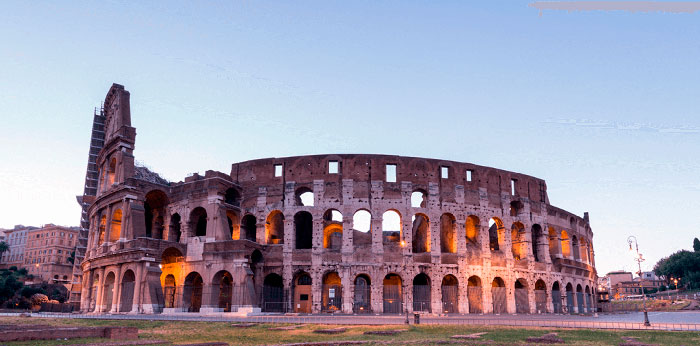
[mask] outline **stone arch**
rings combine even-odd
[[[505,228],[502,221],[496,217],[492,217],[489,221],[489,247],[492,252],[501,251],[501,249],[505,244]]]
[[[98,243],[96,244],[100,245],[104,243],[105,242],[106,222],[106,215],[101,215],[98,230]]]
[[[185,278],[184,286],[183,291],[183,306],[187,312],[199,312],[202,304],[203,282],[202,276],[197,272],[190,272]]]
[[[299,187],[295,192],[295,201],[297,206],[314,206],[315,195],[311,189],[307,187]]]
[[[429,226],[430,221],[427,215],[420,213],[418,213],[413,216],[412,236],[412,249],[413,253],[425,253],[430,252],[430,224]]]
[[[135,274],[131,269],[127,269],[122,276],[121,287],[121,298],[120,296],[121,307],[119,308],[119,312],[128,312],[132,311],[135,286]]]
[[[518,278],[514,283],[515,293],[514,291],[516,309],[516,313],[521,314],[530,314],[530,309],[528,293],[529,287],[528,282],[523,278]]]
[[[162,239],[166,236],[163,232],[165,228],[164,219],[166,215],[166,208],[169,203],[169,199],[164,191],[156,189],[150,191],[145,195],[144,208],[145,230],[145,236],[157,239]]]
[[[360,274],[355,277],[353,284],[354,286],[353,313],[372,313],[371,302],[371,280],[368,274]]]
[[[534,290],[535,288],[535,308],[537,313],[547,313],[547,290],[546,292],[547,287],[546,283],[541,279],[538,279],[535,283]]]
[[[281,211],[277,210],[272,210],[268,215],[265,226],[266,232],[266,240],[267,244],[284,244],[284,216]]]
[[[342,245],[343,223],[343,215],[337,209],[327,209],[323,216],[323,248],[338,251],[341,249]]]
[[[115,184],[115,180],[116,172],[117,161],[115,157],[111,157],[109,160],[108,169],[107,188],[106,186],[105,190]]]
[[[241,196],[240,192],[235,188],[229,188],[225,191],[224,196],[224,202],[233,206],[240,206]]]
[[[480,221],[478,217],[474,215],[471,215],[467,217],[465,225],[466,237],[466,241],[467,247],[472,246],[478,248],[479,242],[479,235]]]
[[[562,297],[560,284],[557,280],[552,284],[551,297],[552,295],[553,312],[556,313],[561,313],[563,312],[562,305]]]
[[[261,308],[263,312],[285,312],[284,288],[283,277],[275,273],[272,273],[265,276],[263,283],[263,303]]]
[[[477,314],[483,313],[483,290],[481,278],[477,276],[469,276],[467,283],[467,292],[469,307],[469,314]]]
[[[593,307],[592,291],[590,287],[591,286],[586,285],[584,290],[585,298],[585,302],[586,310],[584,310],[588,313],[590,313],[594,312]]]
[[[371,228],[371,213],[366,209],[358,209],[353,215],[353,229],[363,233],[369,233]]]
[[[238,213],[231,210],[226,210],[226,218],[228,229],[229,237],[233,240],[237,240],[241,239],[241,224],[240,219]],[[245,239],[245,236],[242,238]]]
[[[548,229],[549,243],[549,248],[550,256],[552,260],[556,258],[557,258],[560,254],[559,248],[560,249],[559,237],[556,231],[551,225]]]
[[[491,284],[491,289],[493,309],[493,313],[496,314],[507,313],[507,299],[505,283],[503,279],[499,277],[495,277]]]
[[[109,238],[110,242],[115,242],[120,239],[121,235],[122,221],[122,209],[116,209],[113,213],[111,223],[110,232],[110,236]]]
[[[206,236],[207,230],[207,223],[208,219],[206,210],[202,207],[196,207],[190,214],[190,229],[194,232],[193,236]]]
[[[579,241],[576,235],[571,236],[571,250],[573,258],[576,261],[580,261],[580,246]]]
[[[313,218],[310,212],[305,211],[301,211],[296,213],[294,217],[295,235],[295,249],[311,249],[313,244],[312,240],[313,234]]]
[[[584,293],[581,284],[576,285],[576,292],[577,312],[579,313],[583,313],[585,312]]]
[[[519,222],[513,222],[511,229],[511,237],[512,247],[511,247],[513,258],[516,260],[526,259],[527,253],[527,244],[525,234],[525,228],[523,224]]]
[[[455,235],[455,231],[456,221],[455,217],[449,213],[443,213],[440,219],[440,242],[441,252],[446,253],[457,253],[457,239]]]
[[[402,230],[402,218],[400,213],[397,210],[392,209],[385,211],[382,215],[382,236],[384,244],[391,243],[399,243],[403,237],[401,236]]]
[[[544,248],[545,244],[542,240],[542,227],[538,224],[534,224],[531,228],[531,240],[533,256],[536,262],[544,262]]]
[[[225,270],[218,271],[213,277],[211,283],[212,305],[217,306],[220,311],[226,312],[230,312],[231,308],[233,291],[233,279],[231,274]]]
[[[383,284],[383,313],[401,314],[403,309],[402,280],[398,274],[393,273],[389,273],[384,277]]]
[[[174,263],[181,262],[185,261],[182,253],[178,248],[173,247],[169,247],[164,250],[161,255],[161,265],[169,264]]]
[[[164,308],[175,308],[176,286],[177,288],[176,281],[176,277],[172,274],[167,274],[164,279],[163,286]]]
[[[170,223],[168,239],[170,241],[179,242],[181,237],[181,217],[179,213],[175,213],[171,216],[170,221]]]
[[[114,290],[115,288],[116,276],[112,270],[106,275],[104,284],[103,289],[102,299],[104,307],[104,311],[109,311],[112,309],[113,301],[112,303]]]
[[[575,313],[574,305],[575,307],[574,293],[574,289],[572,284],[571,283],[567,283],[566,288],[566,311],[571,314]]]
[[[255,216],[251,214],[247,214],[242,218],[241,225],[241,232],[242,232],[241,236],[245,236],[245,238],[241,237],[242,238],[253,242],[257,242],[257,220]]]
[[[293,282],[294,300],[293,311],[299,313],[311,313],[312,303],[312,281],[311,276],[307,273],[302,271],[297,273],[294,278]]]
[[[413,282],[413,312],[431,312],[431,285],[430,278],[424,273],[420,273],[414,277]]]
[[[568,234],[567,231],[563,230],[561,232],[561,252],[564,258],[570,258],[571,254],[571,250],[570,239]]]
[[[449,274],[443,277],[441,286],[442,300],[442,311],[445,313],[459,313],[459,286],[457,278],[453,275]]]
[[[427,206],[427,197],[428,195],[426,191],[422,189],[416,189],[412,192],[411,197],[411,207],[416,208],[426,208]]]
[[[332,271],[324,274],[322,280],[321,310],[331,312],[340,311],[342,308],[342,285],[340,277],[336,271]]]

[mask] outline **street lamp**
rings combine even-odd
[[[639,271],[638,275],[640,276],[639,284],[642,292],[643,298],[644,326],[650,326],[646,304],[646,295],[644,291],[643,284],[642,272],[641,267],[641,262],[644,261],[642,254],[639,253],[637,240],[635,236],[629,236],[627,240],[629,247],[629,251],[636,251],[636,255],[635,260],[638,264]],[[634,249],[631,247],[634,242]]]

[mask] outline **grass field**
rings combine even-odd
[[[349,329],[344,333],[336,335],[325,335],[313,333],[316,329],[336,327],[327,325],[300,325],[297,329],[289,331],[272,331],[268,328],[282,326],[278,324],[261,324],[248,328],[236,328],[224,322],[158,321],[124,320],[60,319],[0,317],[0,324],[47,324],[57,326],[130,326],[139,328],[139,338],[165,340],[177,343],[187,343],[221,341],[234,345],[270,345],[299,342],[318,341],[362,340],[377,341],[376,345],[440,345],[441,341],[450,340],[451,335],[485,332],[481,342],[464,342],[459,345],[477,345],[481,344],[498,345],[525,345],[527,337],[538,336],[551,332],[557,332],[567,345],[618,345],[623,341],[621,337],[638,337],[639,342],[662,345],[700,345],[700,332],[632,331],[589,330],[577,329],[531,328],[527,329],[508,327],[468,326],[407,326],[403,325],[385,326],[343,326]],[[27,342],[10,342],[5,345],[56,345],[108,341],[101,339],[35,341]],[[390,336],[364,335],[365,330],[407,329],[406,332]]]

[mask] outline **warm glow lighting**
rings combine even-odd
[[[400,243],[400,246],[403,247],[405,246],[405,241],[402,240]]]
[[[158,265],[161,270],[162,268],[162,264],[160,264]]]

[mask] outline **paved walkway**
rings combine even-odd
[[[510,326],[609,329],[657,330],[673,330],[700,331],[700,312],[649,312],[649,318],[652,326],[646,328],[643,324],[643,313],[639,312],[618,314],[603,314],[595,316],[561,315],[554,314],[532,315],[482,315],[420,316],[420,324],[485,325],[499,325]],[[274,314],[244,317],[221,314],[204,315],[183,313],[179,314],[165,314],[147,315],[125,314],[103,315],[83,314],[33,313],[35,317],[132,320],[173,320],[196,321],[248,322],[265,323],[304,323],[327,324],[371,324],[375,325],[398,324],[406,324],[406,315],[332,315],[324,314],[295,316]],[[2,313],[0,316],[18,316],[18,313]],[[415,322],[412,314],[409,319],[410,324]]]

